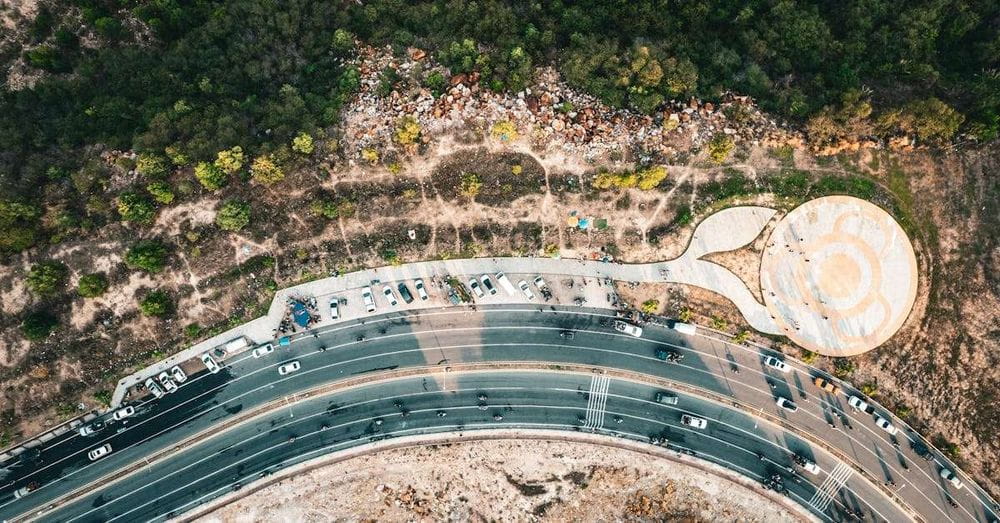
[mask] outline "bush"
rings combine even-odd
[[[168,205],[174,201],[175,196],[169,184],[165,182],[158,182],[149,183],[146,188],[149,193],[153,196],[154,200],[161,204]]]
[[[637,172],[638,178],[637,185],[639,189],[646,191],[656,188],[666,177],[668,173],[665,167],[661,166],[657,166]]]
[[[641,311],[648,314],[652,314],[656,313],[659,308],[660,304],[659,300],[653,299],[644,301],[641,305]]]
[[[226,184],[227,178],[226,173],[216,165],[205,162],[201,162],[195,166],[195,175],[202,186],[211,191],[216,191],[222,188]]]
[[[109,283],[106,277],[103,273],[94,273],[81,276],[78,283],[77,291],[80,296],[86,298],[92,298],[102,295],[109,288]]]
[[[108,390],[102,390],[95,392],[94,397],[95,400],[105,407],[110,407],[112,398],[112,392]]]
[[[30,270],[26,282],[29,289],[40,295],[51,295],[65,285],[68,274],[68,269],[63,263],[56,261],[47,261],[35,264]]]
[[[460,187],[460,193],[463,195],[468,197],[472,200],[474,200],[482,188],[482,182],[478,174],[472,173],[467,173],[462,176]]]
[[[163,270],[168,254],[168,249],[166,245],[156,240],[143,240],[133,245],[127,252],[124,259],[127,266],[134,269],[140,269],[150,273],[157,273]]]
[[[301,132],[292,140],[292,150],[301,154],[306,155],[311,154],[314,150],[315,145],[312,136],[305,132]]]
[[[716,163],[719,164],[723,163],[728,157],[735,145],[732,139],[728,135],[722,134],[716,134],[708,144],[708,153],[711,160]]]
[[[152,221],[155,215],[155,207],[152,202],[143,196],[133,192],[125,192],[118,196],[117,209],[119,214],[124,221],[139,223],[148,223]]]
[[[271,154],[266,156],[258,156],[254,161],[251,167],[251,175],[254,180],[264,185],[271,185],[280,181],[286,176],[284,172]]]
[[[169,165],[166,158],[157,154],[143,153],[138,155],[136,163],[136,169],[138,173],[147,178],[160,178],[169,173]]]
[[[517,127],[511,121],[504,121],[498,122],[491,127],[491,134],[494,139],[498,139],[502,141],[509,142],[516,140],[518,137]]]
[[[139,305],[142,313],[148,316],[161,317],[167,315],[172,311],[173,305],[171,298],[165,291],[159,290],[155,290],[150,292],[141,300]]]
[[[38,310],[29,313],[25,316],[20,326],[23,334],[28,340],[39,340],[48,336],[58,325],[58,319],[50,313],[44,310]]]
[[[227,174],[235,174],[242,168],[244,160],[244,155],[242,147],[238,146],[231,147],[233,148],[217,152],[217,157],[213,165]]]
[[[811,364],[815,363],[819,356],[817,353],[807,350],[803,349],[802,354],[800,358],[803,362],[803,363],[811,365]]]
[[[409,115],[401,118],[397,124],[395,135],[396,141],[402,145],[411,145],[416,143],[421,133],[421,127],[414,117]]]
[[[245,227],[250,222],[250,205],[245,202],[237,200],[229,200],[223,203],[216,216],[215,222],[221,229],[229,231],[237,231]]]

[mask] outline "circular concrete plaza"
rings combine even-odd
[[[846,356],[859,354],[879,346],[896,332],[908,316],[915,299],[917,288],[917,267],[915,255],[908,238],[897,222],[882,209],[866,201],[846,196],[831,196],[812,200],[792,210],[775,227],[763,252],[760,276],[764,301],[776,323],[791,340],[812,351],[829,356]]]

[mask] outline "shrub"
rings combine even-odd
[[[522,165],[518,164],[511,167],[511,174],[517,176],[523,173],[523,169]]]
[[[215,222],[221,229],[229,231],[236,231],[241,229],[249,223],[250,219],[250,205],[245,202],[237,200],[229,200],[223,203],[216,216]]]
[[[644,301],[641,305],[641,311],[648,314],[652,314],[656,312],[659,308],[660,304],[659,300],[653,299]]]
[[[232,148],[218,152],[214,165],[227,174],[235,174],[242,168],[244,161],[244,154],[241,146],[234,146]]]
[[[216,191],[220,189],[225,185],[227,177],[225,172],[216,165],[205,162],[201,162],[195,166],[195,175],[202,186],[211,191]]]
[[[163,270],[168,253],[167,246],[156,240],[143,240],[133,245],[127,252],[124,259],[127,266],[134,269],[140,269],[150,273],[157,273]]]
[[[315,145],[313,138],[309,133],[301,132],[292,139],[292,150],[304,155],[310,155],[314,150]]]
[[[750,336],[750,332],[747,330],[742,330],[732,338],[732,343],[737,344],[742,344],[749,340]]]
[[[102,390],[95,392],[94,397],[95,400],[105,407],[110,407],[112,398],[112,392],[108,390]]]
[[[713,316],[711,324],[714,329],[719,330],[724,330],[728,326],[728,322],[723,318],[717,316]]]
[[[35,264],[30,270],[26,282],[29,289],[40,295],[50,295],[55,293],[60,287],[64,286],[68,275],[68,269],[63,263],[56,261],[47,261]]]
[[[498,139],[502,141],[508,142],[516,140],[518,137],[518,132],[516,126],[512,122],[504,120],[506,121],[501,121],[494,124],[491,129],[491,134],[494,139]]]
[[[169,295],[165,291],[159,290],[155,290],[150,292],[140,301],[139,305],[142,313],[148,316],[161,317],[170,313],[173,307],[173,304]]]
[[[681,322],[685,323],[689,322],[693,317],[693,311],[689,308],[685,307],[684,309],[679,312],[678,318]]]
[[[255,158],[251,167],[251,174],[254,180],[264,185],[271,185],[280,181],[285,177],[285,173],[275,160],[274,155],[265,155]]]
[[[639,189],[646,191],[656,188],[667,176],[667,171],[665,167],[661,166],[655,166],[637,173],[638,177],[638,181],[637,185]]]
[[[366,148],[361,151],[361,158],[373,165],[377,164],[380,158],[378,152],[374,149],[370,148]]]
[[[58,319],[50,313],[44,310],[37,310],[27,314],[24,318],[20,326],[23,334],[28,340],[39,340],[48,336],[58,325]]]
[[[133,192],[125,192],[119,195],[117,203],[117,209],[122,219],[129,222],[142,223],[148,223],[152,221],[155,215],[155,208],[152,202],[143,196]]]
[[[807,350],[803,349],[802,354],[800,359],[807,364],[813,364],[817,360],[819,355],[817,353]]]
[[[480,191],[483,185],[478,175],[474,173],[467,173],[462,176],[460,187],[460,193],[463,195],[468,197],[473,201]]]
[[[411,145],[416,143],[421,133],[421,127],[414,117],[408,115],[403,117],[398,121],[395,134],[396,141],[402,145]]]
[[[710,159],[717,164],[723,163],[728,157],[735,145],[731,137],[724,134],[716,134],[708,144],[708,151]]]
[[[92,298],[102,295],[108,289],[109,283],[106,277],[103,273],[94,273],[81,276],[78,283],[77,291],[80,296],[86,298]]]
[[[136,163],[136,169],[138,173],[147,178],[160,178],[169,173],[169,165],[167,159],[160,155],[148,153],[143,153],[138,155]]]
[[[167,182],[153,182],[147,185],[146,189],[153,197],[156,202],[166,205],[171,203],[175,199],[175,195]]]

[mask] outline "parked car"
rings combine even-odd
[[[694,335],[697,333],[697,329],[695,325],[677,321],[674,321],[671,328],[682,334],[689,335]]]
[[[535,295],[530,289],[528,283],[524,280],[520,280],[518,283],[518,287],[526,298],[530,301],[535,299]]]
[[[497,289],[496,289],[488,275],[484,274],[480,277],[483,286],[490,295],[494,295],[497,293]]]
[[[549,301],[553,296],[551,291],[544,279],[540,276],[537,276],[534,280],[534,284],[538,289],[542,296],[545,301]]]
[[[84,437],[89,436],[96,433],[104,428],[104,424],[99,421],[95,421],[95,422],[81,426],[78,431],[79,435]]]
[[[942,468],[939,474],[944,479],[949,482],[957,489],[961,489],[964,485],[954,472],[947,468]]]
[[[797,411],[798,407],[795,403],[788,399],[783,397],[779,397],[776,401],[777,406],[789,412],[793,412]]]
[[[408,304],[413,302],[414,298],[412,294],[404,282],[402,282],[397,285],[397,288],[403,300]]]
[[[657,392],[654,397],[655,401],[662,404],[673,405],[677,405],[679,400],[678,396],[672,393],[668,392]]]
[[[367,313],[372,313],[376,311],[376,306],[372,292],[371,288],[368,286],[366,286],[361,289],[363,303],[365,304]]]
[[[819,474],[821,471],[820,467],[815,463],[811,461],[805,460],[802,466],[805,470],[815,475]]]
[[[330,300],[329,304],[331,320],[335,320],[339,319],[339,297],[334,296]]]
[[[161,387],[157,384],[153,378],[148,378],[144,383],[145,386],[154,397],[158,399],[164,397],[165,393]]]
[[[112,448],[110,444],[105,444],[88,452],[88,456],[91,461],[95,461],[111,453],[112,452]]]
[[[167,393],[171,393],[175,392],[179,388],[167,372],[163,370],[157,377],[158,380],[162,385]]]
[[[133,406],[126,406],[126,407],[116,410],[113,415],[113,420],[119,421],[134,415],[136,411]]]
[[[208,370],[212,373],[217,373],[221,370],[220,366],[209,353],[205,353],[201,355],[201,360]]]
[[[187,380],[187,376],[182,369],[178,366],[174,366],[170,371],[173,378],[178,384],[183,383]]]
[[[413,282],[417,293],[421,300],[427,300],[429,296],[428,295],[425,288],[424,283],[422,279],[417,279]]]
[[[283,376],[294,372],[300,369],[301,366],[298,360],[294,360],[289,362],[285,363],[278,367],[278,373]]]
[[[472,291],[477,297],[481,298],[485,296],[485,294],[476,278],[471,278],[468,282],[469,286]]]
[[[894,426],[891,422],[884,418],[880,415],[876,415],[875,422],[877,426],[891,435],[894,435],[898,433],[898,428]]]
[[[764,361],[765,365],[772,368],[784,373],[790,372],[791,368],[788,364],[781,360],[773,356],[767,356]]]
[[[871,413],[869,405],[866,401],[857,396],[851,395],[848,399],[848,404],[856,410],[860,412],[864,412]]]
[[[826,379],[821,377],[814,377],[813,383],[818,387],[825,391],[830,393],[835,394],[840,392],[840,388]]]
[[[543,278],[544,277],[538,276],[533,280],[534,285],[540,290],[547,288],[547,284]]]
[[[613,325],[615,330],[635,337],[641,337],[643,331],[641,327],[636,326],[620,320],[616,320]]]
[[[498,282],[501,287],[511,296],[516,296],[516,290],[507,277],[504,272],[497,272],[494,276]]]
[[[252,356],[255,358],[259,358],[272,353],[274,350],[274,346],[270,342],[266,344],[256,348],[252,352]]]
[[[383,286],[383,293],[390,306],[394,307],[398,305],[398,302],[392,289],[388,284]]]
[[[918,439],[910,440],[910,446],[913,451],[919,456],[928,461],[930,461],[933,459],[933,455],[927,445]]]
[[[687,414],[683,414],[681,417],[681,422],[685,425],[693,428],[700,429],[705,429],[707,426],[707,420],[703,418],[698,417]]]

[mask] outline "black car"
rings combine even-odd
[[[924,459],[929,461],[929,460],[933,459],[933,455],[931,453],[929,449],[925,444],[918,440],[911,440],[910,445],[912,450],[918,455]]]
[[[400,283],[397,288],[401,296],[406,303],[412,303],[415,299],[408,288],[405,283]]]

